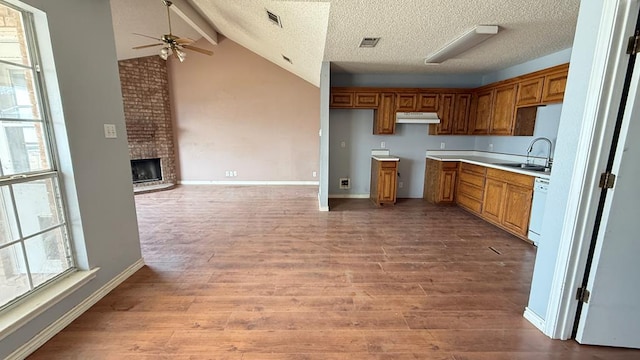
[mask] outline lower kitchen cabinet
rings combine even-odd
[[[372,158],[371,168],[370,199],[378,206],[385,204],[395,204],[396,200],[397,186],[397,177],[398,161],[381,161],[373,159]]]
[[[458,162],[446,162],[430,159],[426,159],[426,167],[424,185],[423,198],[430,203],[441,204],[453,204],[455,200],[455,192],[458,169]]]
[[[486,220],[493,223],[518,236],[526,239],[528,230],[529,221],[533,192],[534,177],[496,169],[488,168],[486,174],[486,179],[482,209],[482,217]]]
[[[482,211],[483,200],[484,196],[486,167],[465,163],[460,163],[459,173],[456,194],[456,201],[459,206],[475,214],[480,215]]]

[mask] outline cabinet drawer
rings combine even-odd
[[[516,184],[528,188],[533,188],[535,177],[501,170],[491,168],[487,168],[487,178],[491,178],[499,180],[508,183],[512,184]]]
[[[381,161],[380,164],[381,167],[384,168],[396,168],[397,166],[397,162],[395,161]]]
[[[459,194],[481,201],[483,198],[484,193],[483,188],[477,187],[461,181],[458,185],[458,194]]]
[[[486,172],[486,168],[483,166],[476,165],[467,163],[461,163],[461,167],[460,168],[461,172],[473,173],[478,174],[484,177]]]
[[[476,213],[480,213],[482,209],[482,203],[479,201],[466,196],[466,195],[458,193],[457,199],[457,203],[458,205],[468,209]]]
[[[482,187],[484,186],[484,176],[473,173],[470,173],[462,171],[460,173],[459,179],[460,177],[460,182],[464,182],[475,185],[475,186]]]
[[[458,162],[451,161],[445,162],[447,161],[443,161],[442,163],[441,161],[442,169],[443,170],[457,170],[458,166]]]

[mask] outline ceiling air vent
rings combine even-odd
[[[275,25],[282,27],[282,25],[280,17],[274,13],[268,10],[266,10],[267,15],[269,20],[270,21]]]
[[[363,38],[359,46],[359,47],[364,48],[372,48],[376,46],[380,39],[379,37],[366,37],[364,38]]]
[[[292,64],[292,62],[290,58],[284,55],[282,55],[282,58],[286,61]]]

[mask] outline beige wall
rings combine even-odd
[[[225,38],[221,38],[218,46],[211,46],[202,40],[194,45],[215,51],[212,57],[190,52],[184,63],[179,63],[173,56],[169,62],[169,78],[175,125],[176,152],[178,157],[178,176],[181,181],[316,181],[311,172],[318,170],[319,154],[319,102],[320,94],[318,88]],[[237,177],[224,177],[227,170],[237,170]]]

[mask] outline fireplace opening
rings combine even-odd
[[[160,158],[152,158],[148,159],[143,159],[131,160],[131,165],[132,177],[133,183],[141,183],[154,181],[158,181],[162,180],[162,176]]]

